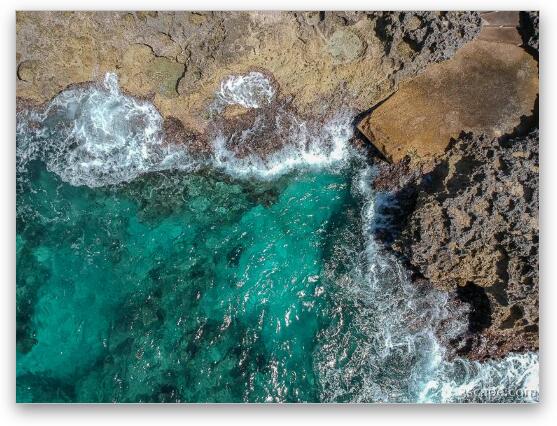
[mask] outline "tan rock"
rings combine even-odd
[[[359,123],[358,128],[388,159],[395,162],[408,155],[424,158],[434,156],[444,152],[451,138],[456,138],[462,131],[484,133],[493,136],[499,136],[512,131],[520,122],[520,117],[531,115],[538,91],[538,70],[536,61],[521,48],[511,44],[490,42],[476,39],[460,49],[451,60],[430,66],[419,76],[400,86],[399,90],[381,104]]]
[[[493,11],[491,12],[485,12],[480,15],[483,21],[485,26],[496,26],[519,27],[519,11]]]
[[[207,21],[207,15],[203,13],[199,13],[193,12],[189,15],[189,21],[195,25],[201,25]]]
[[[146,38],[146,42],[152,49],[156,56],[162,56],[166,57],[170,59],[175,59],[182,51],[182,49],[171,37],[164,33],[159,32]]]
[[[364,45],[357,34],[349,30],[341,29],[333,33],[329,40],[327,45],[328,51],[335,61],[341,63],[353,61],[361,55],[364,49]]]
[[[174,97],[178,96],[177,87],[179,79],[182,77],[185,68],[183,64],[171,59],[156,56],[150,47],[142,44],[131,45],[124,55],[121,68],[121,83],[123,88],[129,92],[143,96],[148,96],[154,94],[159,94],[165,97]]]
[[[327,41],[322,34],[308,26],[303,34],[295,14],[284,12],[229,12],[225,14],[180,12],[78,12],[67,15],[60,12],[19,12],[16,20],[18,65],[28,61],[37,61],[38,65],[32,72],[34,80],[17,80],[17,97],[37,103],[46,102],[70,84],[101,80],[106,72],[117,72],[121,87],[130,95],[151,98],[164,117],[174,117],[193,130],[202,133],[210,122],[207,112],[223,79],[232,74],[246,73],[258,68],[273,76],[281,96],[288,97],[301,113],[324,114],[347,105],[357,110],[363,110],[392,92],[393,65],[384,60],[382,42],[376,37],[373,22],[364,16],[354,25],[339,24],[340,33],[332,40],[347,42],[333,49],[341,60],[359,57],[356,61],[342,63],[329,54]],[[20,70],[31,79],[30,62]]]
[[[517,29],[512,27],[483,27],[478,37],[479,40],[492,41],[492,42],[513,44],[518,46],[522,44],[522,39]]]
[[[223,117],[228,120],[230,120],[236,118],[245,114],[249,111],[249,109],[241,105],[227,105],[222,113]]]
[[[412,16],[407,25],[407,29],[411,31],[412,31],[416,30],[421,27],[422,23],[421,19],[420,18],[416,16]]]
[[[19,79],[23,81],[29,82],[33,82],[40,68],[38,61],[30,60],[32,61],[27,61],[21,62],[18,66],[17,74]]]
[[[402,79],[414,74],[433,58],[424,48],[422,61],[405,74],[401,74],[401,65],[415,56],[407,46],[399,47],[406,53],[396,60],[385,56],[385,41],[376,34],[376,19],[360,11],[351,18],[317,13],[303,15],[291,12],[94,12],[25,12],[16,14],[16,53],[18,66],[26,61],[38,61],[31,81],[17,80],[17,97],[30,103],[44,103],[71,84],[102,80],[106,72],[117,72],[121,87],[130,95],[150,98],[164,117],[174,117],[190,130],[203,134],[210,122],[208,110],[222,81],[230,75],[259,70],[272,76],[279,97],[286,98],[301,115],[324,115],[349,108],[355,112],[365,110],[390,94]],[[30,78],[29,70],[25,64],[21,69]],[[422,25],[416,21],[409,26]],[[452,31],[450,37],[459,37]]]
[[[411,45],[405,40],[403,39],[397,44],[396,48],[399,55],[403,58],[408,58],[412,56],[415,52]]]
[[[144,21],[148,19],[149,17],[152,18],[156,18],[158,14],[158,12],[154,11],[139,11],[135,13],[138,18],[142,21]]]
[[[305,12],[304,15],[305,21],[310,25],[317,25],[320,21],[321,20],[320,16],[320,12],[316,11]]]

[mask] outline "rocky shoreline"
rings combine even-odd
[[[17,97],[35,104],[46,102],[71,84],[98,81],[107,72],[116,72],[123,90],[131,96],[150,99],[165,118],[174,117],[190,132],[203,133],[212,119],[209,109],[215,92],[225,77],[232,74],[244,74],[254,70],[262,71],[273,77],[281,97],[293,106],[301,116],[322,116],[348,105],[356,111],[364,111],[393,93],[400,81],[414,76],[430,63],[442,61],[453,56],[456,50],[478,34],[480,27],[480,14],[467,12],[419,12],[415,13],[359,12],[209,12],[205,13],[181,12],[110,13],[102,12],[17,12]]]
[[[434,286],[455,293],[457,300],[470,304],[468,333],[452,343],[456,353],[474,359],[499,358],[511,352],[535,351],[539,350],[539,282],[538,278],[539,236],[538,210],[539,206],[539,127],[537,101],[530,100],[530,114],[514,114],[515,125],[508,132],[498,136],[488,130],[474,133],[462,131],[454,138],[445,137],[439,141],[447,145],[434,153],[420,157],[410,152],[395,164],[381,163],[375,185],[377,190],[395,193],[394,204],[387,213],[397,225],[396,236],[385,240],[386,246],[400,256],[419,279],[425,279]],[[520,17],[523,48],[535,61],[538,57],[538,15],[523,13]]]
[[[314,12],[298,13],[276,12],[191,13],[17,12],[17,109],[39,107],[72,84],[94,84],[107,72],[116,72],[124,93],[152,101],[164,118],[165,144],[183,144],[199,155],[207,154],[209,137],[219,128],[233,134],[254,126],[255,114],[248,108],[213,109],[214,96],[226,76],[259,71],[273,80],[278,98],[264,113],[265,134],[274,136],[266,145],[230,144],[239,158],[253,151],[262,156],[280,145],[280,135],[272,125],[277,109],[292,111],[294,116],[321,121],[340,109],[351,109],[357,127],[355,143],[374,146],[378,173],[374,182],[375,190],[393,195],[393,204],[384,212],[396,226],[386,235],[378,235],[388,248],[401,257],[419,280],[425,280],[470,305],[468,332],[452,344],[457,353],[473,359],[499,358],[509,353],[538,350],[538,243],[539,127],[537,115],[538,77],[538,13],[414,12]]]
[[[454,293],[456,299],[470,305],[468,333],[452,343],[456,352],[474,359],[499,358],[510,352],[536,351],[539,347],[539,283],[538,278],[539,234],[538,222],[539,194],[539,130],[535,126],[525,135],[493,139],[482,135],[464,134],[452,142],[447,152],[428,170],[412,168],[407,160],[394,165],[381,165],[375,184],[377,190],[392,193],[394,202],[383,212],[396,226],[389,228],[388,236],[380,235],[386,246],[401,257],[419,280],[425,279],[435,287]]]

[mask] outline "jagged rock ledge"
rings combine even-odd
[[[519,25],[519,16],[488,14],[487,23],[513,22],[520,26],[520,37],[510,36],[509,27],[501,26],[503,41],[493,41],[496,32],[489,30],[490,42],[516,47],[513,43],[524,43],[515,57],[522,57],[521,63],[504,84],[495,86],[496,90],[513,87],[499,118],[476,123],[457,132],[457,126],[446,132],[428,133],[427,128],[436,131],[443,126],[443,112],[435,107],[433,114],[425,114],[419,109],[406,108],[408,115],[404,121],[392,124],[392,130],[378,147],[392,162],[379,162],[379,171],[374,183],[376,190],[392,194],[393,204],[383,207],[382,215],[390,217],[389,233],[377,236],[407,263],[418,281],[427,280],[434,286],[451,292],[455,298],[470,305],[467,334],[452,342],[455,352],[473,359],[498,358],[510,352],[535,351],[539,349],[539,280],[538,276],[539,236],[538,212],[539,204],[539,140],[537,100],[537,63],[527,92],[521,91],[525,70],[532,70],[531,61],[537,61],[538,34],[536,13],[521,13]],[[400,139],[407,123],[424,114],[426,120],[418,152]],[[396,108],[385,102],[363,119],[364,125],[375,126]],[[489,79],[493,72],[483,66],[472,57],[462,64]],[[409,95],[412,91],[403,88],[390,99],[397,97],[396,104],[423,102]],[[415,79],[425,92],[443,91],[429,79],[429,88],[422,76],[430,72],[430,68]],[[468,79],[467,75],[449,74],[441,77],[452,79],[451,84]],[[507,104],[524,105],[523,113],[513,106],[514,113],[507,116]],[[463,104],[451,100],[451,106],[459,115]],[[468,85],[468,96],[475,96],[474,85]],[[382,107],[386,112],[373,116]],[[451,61],[461,61],[458,54]],[[501,117],[510,118],[505,125]]]
[[[535,127],[527,135],[510,138],[490,138],[484,135],[463,134],[451,143],[450,147],[429,172],[424,173],[412,168],[404,161],[395,166],[384,166],[375,185],[380,190],[388,189],[394,193],[397,206],[391,211],[396,212],[397,234],[385,242],[403,258],[419,277],[425,278],[436,287],[455,293],[457,298],[471,305],[468,334],[454,344],[459,353],[478,359],[503,356],[509,352],[538,350],[538,201],[538,148],[539,138],[538,131]],[[398,187],[386,187],[386,181]]]
[[[222,80],[229,75],[261,70],[273,76],[281,96],[302,115],[322,116],[347,106],[357,111],[365,110],[393,92],[400,82],[415,75],[428,64],[450,58],[458,48],[478,34],[480,26],[479,14],[472,12],[424,12],[406,13],[369,12],[62,12],[17,12],[16,26],[17,96],[22,102],[40,104],[47,101],[71,84],[102,80],[105,72],[116,72],[123,90],[132,96],[150,99],[165,118],[174,117],[188,133],[203,134],[212,120],[209,107]]]

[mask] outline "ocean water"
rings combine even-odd
[[[351,134],[350,113],[342,112],[322,125],[295,118],[281,149],[263,159],[255,154],[240,158],[227,146],[228,134],[215,135],[213,156],[199,160],[190,152],[163,144],[160,115],[152,105],[121,95],[115,76],[109,74],[101,85],[65,90],[41,111],[22,111],[17,118],[17,402],[530,402],[538,400],[538,354],[511,354],[505,359],[483,363],[447,358],[439,332],[446,338],[456,337],[465,329],[466,308],[453,303],[449,294],[412,283],[403,266],[374,239],[384,222],[381,213],[388,196],[372,191],[373,167],[348,145]],[[262,73],[253,73],[224,80],[211,108],[215,114],[233,102],[257,110],[275,101],[276,91]]]

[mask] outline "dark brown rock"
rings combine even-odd
[[[231,151],[238,158],[244,158],[252,155],[263,159],[274,153],[280,151],[282,147],[292,142],[292,137],[299,125],[299,113],[292,106],[282,102],[273,102],[264,108],[252,109],[227,107],[224,112],[215,116],[207,132],[215,138],[221,135],[226,135],[225,148]]]
[[[538,145],[538,129],[525,136],[508,140],[465,135],[456,141],[431,172],[423,177],[419,185],[413,210],[393,247],[407,259],[409,263],[435,286],[450,291],[457,289],[460,299],[471,305],[469,334],[464,342],[459,342],[461,351],[473,358],[498,357],[512,351],[537,350],[538,346]]]
[[[211,153],[210,146],[204,137],[191,130],[185,128],[180,120],[171,116],[165,118],[163,123],[164,143],[170,145],[181,146],[189,152],[195,155],[208,155]]]

